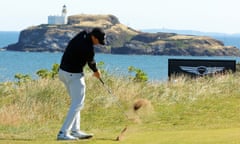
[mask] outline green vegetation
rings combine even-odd
[[[129,66],[128,68],[128,72],[131,73],[135,73],[135,76],[131,78],[136,82],[147,82],[148,81],[148,77],[146,73],[140,69],[137,68],[133,66]]]
[[[59,67],[59,64],[53,64],[51,71],[49,71],[46,69],[42,69],[36,72],[37,75],[41,78],[55,78],[57,76]]]
[[[202,77],[195,79],[191,79],[185,76],[180,76],[166,82],[150,82],[133,80],[132,78],[120,76],[113,76],[105,71],[103,71],[103,79],[112,91],[114,95],[109,95],[100,82],[91,76],[93,74],[86,70],[87,96],[85,102],[85,106],[82,112],[82,121],[81,125],[82,129],[95,134],[94,138],[90,140],[84,140],[70,143],[97,144],[112,144],[116,143],[115,139],[123,128],[128,124],[128,130],[120,143],[127,144],[150,144],[211,144],[215,143],[220,144],[235,144],[240,143],[240,104],[240,73],[238,72],[233,74],[219,75],[212,77]],[[27,143],[32,144],[53,143],[69,143],[56,141],[56,136],[68,109],[69,102],[69,97],[62,83],[51,75],[56,69],[49,71],[42,71],[38,80],[33,80],[19,81],[18,83],[8,82],[0,83],[0,143]],[[133,109],[133,105],[136,100],[141,98],[146,99],[149,103],[143,106],[135,113]],[[139,72],[137,68],[132,67],[133,72]],[[44,77],[46,72],[49,77]],[[128,118],[122,113],[124,112]]]

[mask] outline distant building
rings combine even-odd
[[[63,6],[63,7],[61,16],[48,16],[48,24],[67,24],[67,14],[66,5]]]

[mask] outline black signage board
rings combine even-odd
[[[223,73],[227,71],[230,71],[235,72],[236,70],[236,61],[234,60],[221,60],[203,59],[168,59],[168,76],[170,79],[171,75],[187,75],[195,77],[198,76],[210,75],[218,73]]]

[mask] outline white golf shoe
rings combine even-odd
[[[78,138],[71,135],[69,133],[63,132],[60,131],[58,135],[57,136],[57,140],[78,140]]]
[[[80,131],[72,131],[71,134],[72,136],[80,139],[89,139],[93,137],[93,134],[88,134],[84,132]]]

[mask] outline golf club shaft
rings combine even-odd
[[[104,82],[100,77],[99,79],[100,81],[108,92],[112,97],[115,97],[108,86],[107,85],[106,86]],[[126,117],[128,120],[128,117],[126,113],[124,112],[123,107],[124,106],[121,106],[119,102],[116,102],[119,108],[120,110],[121,108],[121,111]]]
[[[101,82],[108,92],[108,93],[112,95],[112,93],[110,89],[108,89],[110,88],[106,86],[104,82],[101,78],[99,78],[100,82]]]
[[[125,127],[121,132],[119,136],[117,136],[116,140],[119,141],[121,140],[124,134],[128,128],[128,125],[125,126]],[[100,78],[99,79],[100,81],[108,92],[112,97],[115,97],[112,93],[109,87],[105,85],[104,81]],[[123,108],[118,101],[117,104],[119,108],[120,109],[121,109],[122,114],[125,115],[125,116],[128,120],[128,117],[126,113],[124,112]]]

